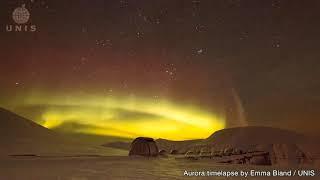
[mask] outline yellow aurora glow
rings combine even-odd
[[[26,104],[32,106],[45,106],[46,108],[42,115],[40,123],[44,126],[51,129],[61,126],[66,123],[74,123],[81,124],[82,127],[72,128],[67,131],[104,135],[108,135],[133,138],[139,136],[146,136],[156,138],[164,138],[174,140],[180,140],[202,138],[206,138],[214,132],[225,127],[225,123],[224,119],[208,111],[204,111],[199,107],[178,104],[170,102],[167,100],[139,98],[134,96],[125,97],[117,96],[109,96],[105,97],[97,96],[73,96],[69,97],[61,96],[47,96],[43,97],[38,95],[26,99]]]

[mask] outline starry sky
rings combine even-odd
[[[319,122],[320,92],[318,43],[320,28],[318,21],[320,3],[316,0],[303,1],[293,0],[162,0],[116,0],[112,1],[92,0],[85,0],[62,2],[43,0],[23,1],[19,0],[1,1],[0,8],[1,32],[0,47],[0,83],[0,106],[15,112],[49,128],[70,132],[76,132],[109,135],[125,137],[147,136],[179,140],[184,139],[205,138],[217,130],[227,127],[250,125],[262,125],[289,129],[318,136]],[[28,25],[37,25],[37,32],[6,32],[6,24],[15,24],[11,18],[12,10],[25,3],[31,15]]]

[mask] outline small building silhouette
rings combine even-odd
[[[137,137],[131,144],[130,150],[129,152],[129,156],[137,155],[144,156],[157,156],[159,151],[155,141],[154,140],[154,139],[146,137]]]

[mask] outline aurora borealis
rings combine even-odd
[[[30,20],[28,25],[37,25],[37,32],[5,32],[6,24],[15,24],[11,16],[14,9],[21,6],[21,0],[1,1],[0,10],[1,26],[0,77],[0,106],[54,130],[75,133],[85,133],[126,137],[146,136],[176,140],[205,138],[217,130],[228,127],[251,125],[278,127],[317,135],[320,124],[317,122],[319,102],[319,56],[316,42],[319,30],[317,15],[319,2],[313,1],[294,3],[284,0],[257,1],[253,0],[219,0],[215,1],[195,0],[175,1],[167,0],[151,1],[147,0],[95,1],[83,0],[78,3],[46,0],[23,1],[30,12]]]
[[[25,100],[25,106],[33,106],[46,105],[46,109],[39,118],[39,123],[46,127],[51,129],[58,128],[62,128],[67,124],[77,124],[76,128],[69,128],[68,131],[72,132],[127,137],[146,136],[167,138],[177,140],[208,137],[214,131],[224,128],[225,124],[223,117],[218,117],[211,112],[207,112],[197,107],[182,105],[177,104],[163,100],[159,100],[155,101],[138,97],[84,97],[86,96],[65,99],[61,97],[45,97],[37,96]]]

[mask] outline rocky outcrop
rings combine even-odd
[[[163,139],[157,139],[156,142],[159,148],[162,149],[166,150],[167,152],[171,152],[173,150],[179,151],[178,152],[183,154],[187,152],[190,148],[194,146],[198,143],[202,141],[203,140],[192,140],[178,141],[174,141]]]
[[[248,163],[252,165],[272,165],[270,158],[270,156],[268,152],[262,152],[260,153],[256,153],[252,155],[249,159],[250,160],[245,162]]]
[[[293,165],[306,164],[310,164],[312,163],[312,159],[313,158],[309,157],[308,153],[303,152],[297,145],[293,144],[273,144],[272,147],[272,164],[285,165]]]
[[[162,149],[161,151],[160,149],[158,154],[162,156],[163,156],[167,155],[167,151]]]
[[[174,149],[170,151],[170,154],[175,155],[175,154],[179,154],[179,151]]]

